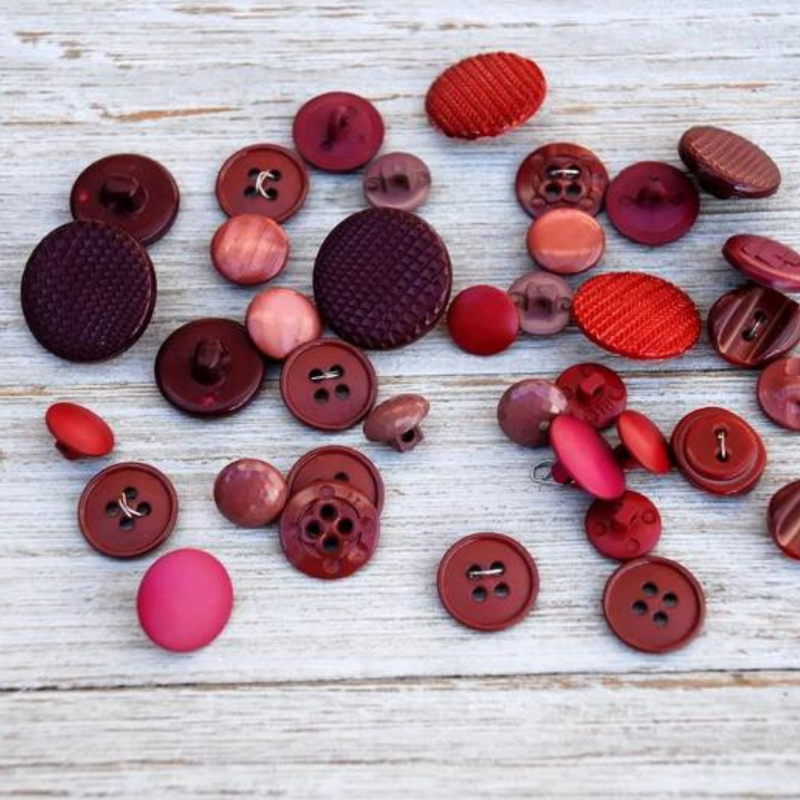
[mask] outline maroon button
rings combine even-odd
[[[427,166],[421,159],[411,154],[400,152],[396,152],[381,156],[371,163],[365,172],[364,181],[365,196],[372,206],[379,208],[393,208],[408,211],[414,211],[426,201],[431,187],[431,176]]]
[[[633,241],[653,246],[663,245],[681,238],[693,227],[700,208],[698,191],[686,175],[676,168],[661,162],[639,162],[624,169],[612,181],[608,188],[605,200],[607,213],[611,222],[620,233]]]
[[[537,218],[531,223],[527,235],[527,248],[532,260],[544,269],[557,274],[568,275],[582,273],[595,266],[601,259],[605,249],[605,234],[599,222],[592,216],[578,209],[564,208],[557,208],[544,215]]]
[[[678,467],[690,483],[707,492],[717,495],[737,495],[745,493],[754,487],[763,473],[766,463],[766,451],[758,433],[744,420],[727,409],[708,407],[693,411],[680,420],[672,434],[671,445]]]
[[[363,428],[364,435],[368,440],[376,442],[385,442],[399,452],[409,451],[418,445],[424,438],[420,425],[429,412],[429,402],[423,396],[411,394],[401,394],[382,402],[371,411],[364,423]]]
[[[702,627],[705,615],[705,600],[702,587],[688,569],[673,561],[653,556],[645,556],[620,566],[608,580],[603,595],[603,613],[613,633],[630,647],[648,653],[665,653],[682,647],[698,634]]]
[[[608,183],[608,174],[604,165],[593,152],[576,144],[564,143],[550,143],[539,148],[527,156],[520,166],[516,177],[515,188],[518,200],[528,214],[537,217],[554,208],[576,208],[594,216],[600,211]]]
[[[608,428],[626,407],[627,399],[627,390],[622,378],[613,370],[600,364],[584,363],[567,368],[554,382],[564,393],[568,402],[568,413],[599,429]]]
[[[188,323],[175,330],[161,345],[155,361],[155,375],[157,384],[164,397],[174,406],[184,412],[201,416],[219,416],[233,413],[245,407],[260,390],[265,370],[264,360],[249,338],[244,327],[235,321],[217,318],[205,318]]]
[[[459,347],[469,353],[484,356],[496,354],[508,348],[516,339],[519,328],[519,316],[516,306],[509,296],[501,290],[487,285],[477,285],[461,291],[452,302],[447,315],[447,322],[450,335]]]
[[[361,351],[345,342],[332,339],[319,339],[307,343],[293,351],[285,363],[281,375],[281,394],[288,409],[297,419],[310,427],[325,431],[340,431],[353,426],[367,414],[374,404],[377,393],[377,377],[370,361]]]
[[[288,496],[286,484],[280,472],[273,466],[259,459],[245,458],[233,462],[224,467],[218,475],[214,485],[214,500],[221,514],[234,524],[244,527],[251,528],[266,526],[280,514],[286,503]]]
[[[112,430],[102,418],[90,410],[77,404],[66,402],[61,402],[50,405],[45,416],[45,421],[50,433],[56,438],[56,447],[66,458],[73,460],[85,457],[100,457],[108,454],[114,448],[114,436]]]
[[[525,379],[510,386],[501,397],[497,410],[498,423],[506,436],[512,441],[523,446],[536,447],[547,446],[549,439],[549,430],[552,420],[557,416],[567,411],[568,403],[566,396],[554,383],[541,379]]]
[[[723,254],[731,265],[751,280],[774,289],[791,292],[800,292],[800,254],[786,245],[767,237],[747,234],[729,237],[723,248]]]
[[[247,309],[246,320],[247,331],[256,347],[265,355],[274,360],[283,360],[298,347],[320,337],[322,330],[322,322],[315,306],[306,296],[293,289],[285,287],[275,287],[263,290],[253,299]]]
[[[800,431],[800,357],[786,357],[774,361],[763,370],[759,377],[757,389],[758,402],[766,415],[775,423],[789,430]]]
[[[324,579],[337,579],[349,576],[367,563],[378,546],[379,536],[379,514],[374,505],[351,485],[333,481],[314,483],[294,494],[287,503],[280,521],[280,538],[285,555],[292,565],[309,576]]]
[[[536,601],[540,584],[538,571],[535,562],[523,545],[510,537],[499,533],[475,533],[460,539],[450,547],[440,562],[437,577],[437,586],[440,599],[447,612],[461,624],[479,631],[499,631],[519,623],[526,617]]]
[[[616,422],[621,443],[616,455],[622,458],[624,467],[631,463],[640,466],[649,472],[657,474],[663,474],[669,472],[671,468],[671,459],[668,445],[659,428],[647,416],[632,410],[626,410],[621,413]]]
[[[281,273],[289,257],[289,239],[280,225],[273,220],[260,214],[242,214],[231,218],[218,228],[211,242],[210,251],[212,262],[220,275],[235,284],[248,286],[267,282]]]
[[[784,486],[772,497],[768,509],[768,524],[770,532],[777,546],[788,556],[795,559],[800,559],[800,481],[795,481]]]
[[[654,504],[646,497],[636,492],[628,490],[617,500],[595,500],[588,510],[585,519],[585,527],[588,538],[592,545],[605,557],[626,561],[648,554],[656,545],[661,535],[662,525],[660,514]]]
[[[722,357],[735,365],[747,367],[760,367],[781,356],[793,348],[800,340],[800,307],[795,301],[772,289],[751,284],[746,284],[719,298],[709,312],[708,326],[711,343]]]
[[[219,171],[216,184],[216,196],[222,210],[229,216],[257,213],[279,222],[289,219],[303,206],[308,192],[309,180],[305,166],[295,153],[281,146],[270,144],[255,144],[239,150],[228,158]]]
[[[296,147],[304,159],[320,169],[333,172],[347,172],[357,169],[373,159],[380,148],[384,135],[384,125],[380,114],[372,103],[360,96],[345,92],[330,92],[315,97],[304,104],[296,114],[293,124],[293,136]]]
[[[572,290],[565,280],[559,276],[547,272],[535,270],[517,279],[508,290],[508,294],[517,307],[520,329],[526,333],[536,335],[551,335],[559,332],[565,328],[569,322],[573,294]]]
[[[139,463],[120,463],[106,468],[91,479],[86,486],[79,501],[78,518],[83,535],[93,548],[109,557],[130,558],[148,553],[164,542],[171,534],[176,524],[179,508],[177,495],[169,479],[154,467]]]
[[[119,227],[100,222],[75,221],[53,230],[35,248],[28,261],[23,275],[21,289],[22,309],[29,328],[41,345],[57,356],[71,361],[88,362],[109,359],[125,351],[137,341],[149,324],[156,299],[156,278],[152,263],[144,247],[139,241]]]

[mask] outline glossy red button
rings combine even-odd
[[[214,485],[214,500],[221,514],[234,524],[244,527],[251,528],[266,526],[281,513],[288,497],[286,484],[280,472],[272,465],[258,459],[244,458],[233,462],[224,467],[218,475]]]
[[[644,415],[636,411],[626,410],[621,413],[616,422],[621,444],[619,455],[623,458],[623,465],[631,461],[649,472],[662,475],[671,469],[671,459],[667,442],[657,425]]]
[[[437,576],[437,586],[440,599],[447,612],[461,624],[479,631],[500,631],[523,621],[533,606],[538,594],[540,582],[535,562],[523,545],[510,537],[499,533],[477,533],[462,538],[449,548],[440,563]]]
[[[723,255],[732,266],[751,280],[774,289],[790,292],[800,292],[800,254],[784,244],[764,236],[745,234],[729,237],[723,248]]]
[[[497,410],[498,423],[504,434],[513,442],[527,447],[542,447],[548,445],[550,424],[555,417],[567,411],[568,403],[566,396],[554,383],[540,379],[525,379],[510,386],[501,397]]]
[[[430,408],[428,400],[420,395],[410,394],[401,394],[388,399],[372,409],[363,426],[364,435],[369,441],[386,443],[399,452],[406,452],[417,446],[425,438],[420,426],[427,416]]]
[[[657,544],[662,530],[662,521],[657,508],[648,498],[636,492],[628,490],[617,500],[595,500],[588,510],[585,519],[585,528],[589,541],[604,557],[626,561],[648,554]]]
[[[288,259],[290,246],[288,237],[280,225],[273,220],[260,214],[242,214],[231,218],[216,231],[210,246],[212,263],[221,276],[235,284],[247,286],[267,282],[282,272]]]
[[[544,271],[534,270],[518,278],[508,290],[508,294],[517,307],[520,328],[523,332],[534,335],[552,335],[564,329],[569,324],[573,292],[565,280],[559,276]]]
[[[87,457],[100,457],[108,454],[114,448],[114,436],[112,430],[102,418],[90,410],[77,404],[66,402],[61,402],[50,405],[45,416],[45,422],[51,434],[55,437],[57,449],[67,458],[71,460]]]
[[[768,524],[770,532],[775,542],[785,555],[795,559],[800,559],[800,481],[795,481],[786,485],[776,492],[771,499],[768,509]]]
[[[431,176],[427,165],[418,157],[408,153],[396,152],[383,155],[369,165],[364,176],[364,193],[370,204],[377,208],[393,208],[413,212],[425,202],[430,192],[431,184]]]
[[[246,328],[253,342],[263,354],[275,360],[283,360],[293,351],[300,346],[319,337],[322,331],[322,322],[315,306],[308,298],[292,288],[266,288],[251,301],[246,314]]]
[[[447,321],[449,332],[454,341],[461,349],[473,354],[486,356],[498,353],[508,348],[516,339],[519,328],[519,319],[516,306],[506,293],[492,286],[478,285],[464,290],[457,295],[448,310]]]
[[[625,409],[627,401],[627,390],[622,378],[613,370],[600,364],[584,363],[567,368],[554,382],[564,393],[568,401],[568,413],[598,429],[604,429],[610,426]]]
[[[565,275],[582,273],[595,266],[601,259],[605,249],[605,235],[598,221],[592,216],[580,210],[569,208],[556,208],[534,220],[530,225],[527,235],[527,248],[532,259],[542,268],[554,273]]]
[[[775,423],[789,430],[800,431],[800,357],[785,357],[777,360],[768,365],[760,374],[757,387],[757,399],[764,413]]]
[[[168,553],[153,563],[142,578],[137,597],[137,610],[141,627],[153,642],[164,649],[177,652],[190,652],[210,644],[224,629],[230,617],[233,605],[233,588],[227,569],[212,555],[202,550],[186,548]]]

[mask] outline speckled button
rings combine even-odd
[[[211,241],[210,252],[212,263],[220,275],[235,284],[246,286],[264,283],[274,278],[282,272],[288,259],[290,246],[288,236],[277,222],[261,214],[242,214],[231,218],[219,227]]]
[[[758,283],[780,291],[796,292],[800,291],[800,254],[786,245],[768,237],[749,234],[730,236],[723,248],[723,255],[732,266],[748,278]]]
[[[377,208],[394,208],[413,212],[424,203],[430,193],[431,185],[431,176],[427,165],[415,155],[401,152],[394,152],[379,157],[368,166],[364,176],[364,193],[370,204]]]
[[[770,501],[767,514],[769,530],[777,546],[788,556],[795,559],[800,559],[800,481],[795,481],[784,486],[774,494]]]
[[[516,339],[519,328],[519,316],[516,306],[509,296],[501,290],[487,285],[478,285],[462,290],[453,300],[448,311],[447,320],[448,329],[453,340],[461,349],[471,354],[485,356],[496,354],[508,348]]]
[[[616,454],[622,458],[623,466],[637,465],[652,473],[663,474],[670,471],[672,464],[668,445],[658,426],[642,413],[632,410],[624,410],[617,419],[616,424],[621,443]]]
[[[613,370],[601,364],[583,363],[569,367],[554,382],[564,393],[568,401],[568,413],[599,429],[609,428],[625,408],[627,401],[627,389],[621,377]]]
[[[500,428],[509,439],[518,444],[530,447],[542,447],[548,445],[550,424],[555,417],[567,411],[568,403],[566,396],[557,385],[542,379],[525,379],[510,386],[503,394],[497,407],[497,417]]]
[[[573,292],[568,283],[561,277],[544,271],[534,270],[516,279],[507,292],[517,308],[520,329],[527,334],[536,335],[552,335],[564,329],[569,324]]]
[[[785,357],[772,362],[760,374],[757,386],[757,396],[759,404],[766,415],[778,425],[792,431],[800,431],[800,357]]]
[[[646,497],[636,492],[627,490],[618,500],[595,500],[588,510],[585,519],[585,528],[589,541],[604,557],[626,561],[648,554],[657,545],[662,529],[662,522],[657,507]]]
[[[49,431],[56,440],[56,447],[66,458],[73,460],[87,457],[94,458],[106,455],[113,449],[115,441],[113,432],[105,421],[91,410],[80,405],[68,402],[60,402],[50,405],[45,415],[45,421]]]
[[[570,275],[584,272],[595,266],[601,259],[605,249],[605,235],[599,222],[592,216],[580,210],[571,208],[556,208],[533,220],[527,234],[527,249],[534,262],[544,269],[557,274]]]

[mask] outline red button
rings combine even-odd
[[[256,528],[266,526],[280,514],[288,498],[287,487],[282,475],[275,467],[259,459],[245,458],[230,463],[218,474],[214,486],[214,500],[221,514],[234,524],[249,528]]]
[[[625,561],[648,554],[656,545],[661,535],[662,525],[660,514],[654,504],[647,498],[639,493],[628,490],[617,500],[595,500],[588,510],[585,519],[585,529],[590,542],[603,555],[609,558]]]
[[[623,457],[623,463],[628,460],[652,473],[663,474],[671,470],[671,459],[668,445],[659,428],[647,416],[632,410],[626,410],[617,418],[617,429],[621,442],[621,451],[617,454]]]
[[[548,446],[549,438],[549,431],[553,418],[567,411],[568,403],[566,396],[557,386],[548,381],[540,379],[525,379],[510,386],[501,397],[497,410],[498,423],[506,436],[512,441],[523,446],[534,447]]]
[[[509,289],[508,294],[518,308],[519,326],[523,332],[534,335],[552,335],[564,329],[569,324],[573,292],[565,280],[557,275],[539,270],[534,270],[516,279]]]
[[[370,164],[364,175],[364,193],[370,204],[377,208],[393,208],[408,211],[413,211],[422,205],[428,197],[431,186],[431,176],[427,165],[418,157],[408,153],[396,152],[383,155]]]
[[[274,360],[283,360],[298,347],[320,337],[322,330],[322,322],[315,306],[306,296],[293,289],[281,287],[265,289],[252,300],[246,312],[246,328],[253,342],[263,354]]]
[[[729,237],[723,248],[723,255],[734,268],[751,280],[773,289],[790,292],[800,292],[800,254],[786,245],[764,236],[746,234]]]
[[[761,372],[757,387],[757,399],[764,413],[775,423],[789,430],[800,431],[800,357],[786,357],[774,361]]]
[[[519,319],[516,306],[506,293],[492,286],[478,285],[464,290],[458,294],[451,304],[447,317],[448,328],[452,338],[459,347],[469,353],[486,356],[498,353],[508,348],[516,339],[519,328]]]
[[[425,438],[419,425],[428,415],[430,406],[426,398],[413,394],[401,394],[384,401],[371,411],[364,423],[363,430],[365,437],[370,441],[387,443],[399,452],[406,452],[417,446]]]
[[[112,430],[102,418],[88,409],[74,403],[60,402],[49,406],[45,416],[45,421],[50,433],[56,438],[56,446],[65,457],[71,460],[87,457],[100,457],[108,454],[114,448],[114,436]]]
[[[613,370],[600,364],[587,363],[571,366],[556,379],[556,384],[564,393],[568,401],[568,413],[599,429],[608,428],[625,409],[627,401],[627,390],[622,378]]]
[[[605,249],[605,235],[598,221],[592,216],[580,210],[568,208],[556,208],[531,222],[527,235],[527,248],[532,259],[544,269],[557,274],[568,275],[582,273],[595,266],[601,259]]]
[[[773,495],[768,508],[768,523],[770,532],[775,542],[785,555],[795,559],[800,559],[800,481],[796,481],[786,485]]]
[[[210,250],[212,262],[220,275],[235,284],[247,286],[266,282],[274,278],[283,271],[289,256],[289,239],[280,225],[273,220],[260,214],[242,214],[231,218],[216,231],[211,243]]]

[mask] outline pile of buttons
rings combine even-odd
[[[482,357],[505,351],[520,335],[555,335],[573,321],[590,340],[614,355],[635,359],[674,359],[692,348],[701,336],[701,315],[686,292],[655,275],[620,271],[589,278],[574,292],[567,279],[597,267],[605,251],[605,234],[597,216],[604,207],[612,226],[633,242],[662,247],[689,232],[700,212],[700,193],[689,176],[667,163],[643,161],[624,168],[612,181],[598,156],[576,143],[546,143],[522,159],[514,183],[519,204],[532,218],[525,245],[536,268],[517,279],[507,291],[488,285],[470,286],[450,301],[454,271],[443,238],[415,212],[429,197],[432,175],[420,157],[401,152],[378,155],[385,133],[381,114],[368,100],[347,92],[330,92],[307,101],[295,115],[292,133],[297,152],[275,144],[253,144],[229,156],[218,172],[215,195],[228,218],[210,238],[210,261],[221,276],[239,287],[262,286],[280,276],[289,261],[290,239],[281,224],[302,209],[310,188],[307,164],[331,173],[365,169],[362,189],[370,207],[346,218],[329,233],[318,250],[313,269],[314,300],[286,287],[259,288],[241,321],[208,316],[188,322],[166,337],[155,359],[155,380],[165,400],[185,414],[209,418],[236,413],[257,397],[269,362],[282,362],[279,392],[297,421],[319,431],[343,431],[361,423],[365,437],[405,453],[420,444],[429,401],[414,393],[391,397],[376,405],[379,378],[365,351],[408,346],[430,332],[444,316],[455,345]],[[700,408],[682,418],[668,441],[651,419],[628,407],[623,379],[607,366],[585,363],[572,366],[552,381],[529,378],[508,387],[498,402],[498,423],[510,441],[529,448],[551,447],[556,457],[533,466],[534,480],[580,488],[594,499],[584,518],[588,540],[603,556],[624,562],[608,580],[601,603],[611,631],[633,648],[662,653],[686,644],[702,627],[706,606],[701,585],[683,565],[651,554],[662,533],[662,517],[650,499],[626,487],[629,469],[665,474],[675,465],[695,487],[715,495],[739,495],[752,489],[764,471],[767,453],[756,431],[725,408]],[[21,298],[26,323],[41,345],[64,360],[91,362],[112,358],[130,348],[148,327],[156,303],[156,273],[146,247],[166,234],[178,214],[180,194],[174,178],[163,165],[139,154],[101,158],[78,175],[69,202],[74,219],[51,232],[33,250],[22,277]],[[241,457],[217,475],[213,493],[220,514],[236,525],[258,529],[276,522],[283,551],[291,565],[314,579],[343,579],[365,566],[378,546],[385,487],[376,465],[358,450],[338,445],[312,449],[284,475],[263,459]],[[800,431],[800,360],[788,354],[800,339],[800,306],[781,292],[800,291],[800,255],[782,243],[745,233],[725,242],[723,256],[751,282],[719,298],[707,318],[710,340],[721,357],[738,366],[761,369],[757,397],[768,418],[790,430]],[[488,53],[465,59],[444,71],[431,85],[424,103],[430,122],[446,136],[469,140],[502,134],[533,117],[547,96],[545,75],[533,61],[511,53]],[[456,620],[478,631],[497,631],[522,621],[535,604],[540,582],[535,561],[522,544],[499,532],[471,534],[453,543],[440,562],[437,583],[442,605]],[[161,648],[183,652],[206,646],[225,629],[235,596],[227,569],[210,553],[186,547],[157,558],[141,579],[136,605],[142,629]],[[131,462],[109,465],[89,481],[78,502],[78,524],[89,545],[109,558],[133,558],[151,552],[169,538],[177,523],[180,502],[170,479],[153,466]],[[703,125],[685,131],[677,152],[703,189],[719,197],[766,197],[777,191],[782,176],[771,158],[753,143],[727,130]],[[47,409],[46,424],[67,459],[106,457],[114,448],[114,434],[102,417],[74,403],[59,402]],[[800,480],[775,493],[768,510],[769,529],[782,552],[800,559]],[[614,450],[600,432],[614,425],[620,443]]]

